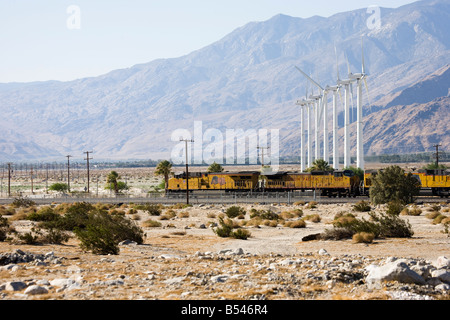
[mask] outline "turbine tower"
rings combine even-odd
[[[357,80],[351,78],[342,80],[339,76],[339,71],[338,73],[337,86],[343,86],[345,91],[344,110],[344,116],[345,120],[344,129],[344,168],[348,168],[351,164],[350,159],[351,161],[350,154],[350,135],[349,131],[350,127],[350,116],[349,118],[350,111],[349,109],[350,101],[351,90],[350,85]],[[338,64],[337,67],[338,69]],[[350,74],[350,69],[349,72]]]
[[[308,87],[306,87],[305,99],[297,101],[297,105],[301,106],[301,171],[303,172],[306,168],[312,166],[312,145],[311,122],[311,109],[313,105],[314,100],[308,98]],[[307,113],[307,135],[308,153],[308,157],[306,157],[305,136],[305,117],[304,119],[305,108]]]
[[[365,165],[364,160],[363,130],[362,111],[362,85],[364,81],[367,92],[367,96],[369,96],[368,88],[366,79],[367,75],[365,71],[364,53],[363,44],[363,38],[361,38],[361,43],[362,65],[362,72],[354,74],[349,71],[349,78],[356,81],[357,87],[357,167],[363,170]]]

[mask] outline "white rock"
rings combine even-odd
[[[24,289],[28,286],[23,282],[19,281],[11,281],[13,282],[9,282],[5,283],[5,289],[3,290],[10,291],[19,291]]]
[[[441,256],[437,258],[437,259],[433,264],[437,269],[444,268],[450,268],[450,259],[444,256]]]
[[[228,280],[229,276],[227,275],[219,275],[211,277],[211,281],[215,283],[224,282],[227,280]]]
[[[48,293],[48,290],[44,287],[37,285],[32,285],[27,288],[24,293],[29,295],[33,295],[44,294]]]
[[[436,269],[438,270],[434,270],[431,272],[431,276],[436,278],[443,282],[448,283],[450,283],[450,271],[448,271],[444,269]]]
[[[319,255],[330,255],[326,250],[322,248],[322,250],[321,248],[318,252]]]
[[[397,281],[403,283],[409,283],[424,284],[426,283],[424,279],[414,271],[410,269],[404,261],[393,261],[382,266],[376,267],[371,267],[368,275],[366,278],[366,282],[371,283],[375,283],[381,281]]]
[[[444,283],[438,285],[434,288],[437,290],[444,292],[450,291],[450,284]]]

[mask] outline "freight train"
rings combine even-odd
[[[362,181],[352,170],[345,170],[331,172],[319,171],[315,171],[307,173],[285,172],[279,172],[275,174],[263,174],[257,171],[206,173],[199,172],[189,173],[189,178],[187,182],[185,173],[178,174],[169,180],[168,185],[168,192],[186,192],[187,188],[191,191],[208,191],[241,192],[262,192],[305,191],[313,190],[322,196],[335,197],[345,197],[368,196],[372,184],[372,180],[378,171],[374,170],[365,171]],[[423,191],[430,190],[434,196],[449,197],[450,193],[450,171],[442,170],[420,170],[411,174],[420,181]]]
[[[279,172],[275,174],[262,174],[256,171],[248,172],[241,172],[199,173],[201,172],[189,173],[188,182],[186,179],[186,173],[179,174],[168,180],[168,192],[177,192],[186,191],[188,187],[190,191],[205,190],[219,190],[227,192],[234,192],[265,191],[269,192],[280,191],[299,191],[316,190],[322,195],[332,197],[355,197],[360,194],[360,179],[350,170],[329,172],[319,171],[307,173]]]

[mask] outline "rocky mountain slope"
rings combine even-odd
[[[326,18],[316,16],[306,19],[278,15],[267,21],[249,23],[211,45],[179,58],[158,60],[95,77],[66,82],[53,81],[21,84],[14,83],[0,84],[0,99],[2,138],[0,142],[0,161],[34,159],[57,159],[69,153],[81,159],[83,151],[93,151],[95,159],[148,159],[169,158],[176,143],[170,139],[176,129],[186,129],[193,133],[194,121],[203,121],[203,130],[214,128],[225,134],[225,129],[280,129],[280,155],[298,154],[300,137],[299,110],[294,103],[305,95],[306,79],[294,69],[295,64],[309,73],[323,85],[334,84],[336,79],[335,44],[338,52],[340,75],[344,76],[347,69],[344,52],[348,57],[352,72],[358,72],[361,67],[361,36],[364,37],[366,64],[369,74],[370,101],[376,110],[388,108],[398,104],[422,102],[422,93],[405,101],[399,100],[399,93],[446,65],[450,59],[450,39],[446,31],[450,29],[450,0],[436,0],[418,2],[395,9],[381,9],[382,24],[380,29],[369,29],[366,22],[370,16],[365,9],[342,13]],[[368,126],[366,135],[389,138],[378,126]],[[376,147],[367,138],[366,153],[375,153],[388,149]],[[389,150],[397,153],[403,145],[392,145]],[[417,149],[424,148],[420,139],[416,139]],[[436,136],[436,140],[442,140],[442,136]]]

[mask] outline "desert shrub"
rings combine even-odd
[[[134,222],[120,215],[110,215],[102,211],[94,210],[88,214],[88,218],[84,228],[78,227],[74,227],[74,232],[80,241],[80,247],[85,250],[91,251],[95,254],[119,254],[119,249],[118,245],[121,241],[128,240],[134,241],[139,244],[143,243],[143,232],[141,228],[137,226]]]
[[[372,203],[376,205],[379,204],[384,204],[393,201],[400,201],[405,204],[414,202],[414,200],[419,194],[421,186],[419,181],[411,173],[405,174],[404,170],[397,166],[391,166],[378,172],[377,175],[372,178],[372,185],[370,189],[370,198]]]
[[[9,228],[9,223],[8,219],[3,217],[0,214],[0,241],[2,242],[6,240]]]
[[[317,208],[317,204],[319,204],[315,201],[311,201],[307,204],[307,208],[309,209],[312,209]]]
[[[428,211],[435,212],[441,212],[439,211],[443,208],[442,207],[436,204],[434,204],[427,208]]]
[[[145,221],[144,220],[143,225],[144,227],[153,228],[161,227],[162,225],[161,223],[152,219],[149,219]]]
[[[0,216],[4,216],[6,215],[10,216],[15,214],[15,209],[11,208],[5,208],[4,206],[0,206]]]
[[[44,230],[43,229],[42,235],[41,233],[39,241],[44,243],[51,244],[61,244],[68,241],[70,239],[70,235],[66,232],[60,229],[56,228],[49,228]]]
[[[144,204],[143,210],[149,214],[149,215],[153,216],[157,216],[161,215],[162,211],[161,205],[155,204],[146,204],[145,206]]]
[[[265,211],[266,210],[258,210],[252,209],[250,217],[251,219],[257,217],[263,220],[279,220],[280,218],[281,217],[277,214],[271,211],[270,209]]]
[[[304,201],[296,201],[298,202],[294,202],[295,207],[296,206],[300,206],[301,204],[301,206],[305,205],[306,202]]]
[[[439,211],[430,211],[432,212],[428,212],[425,216],[426,216],[426,218],[430,219],[434,219],[441,214],[440,213]]]
[[[359,212],[367,212],[371,211],[371,207],[369,203],[369,202],[363,200],[353,205],[353,210]]]
[[[312,215],[307,215],[303,218],[306,220],[310,221],[314,223],[317,223],[321,221],[321,218],[319,214],[310,214]]]
[[[214,233],[215,233],[220,237],[230,237],[231,233],[232,233],[233,227],[231,221],[224,221],[223,218],[219,217],[219,222],[220,226],[216,228],[213,229]]]
[[[23,207],[30,207],[35,205],[35,202],[30,199],[21,197],[17,198],[15,198],[12,203],[11,206],[16,208]]]
[[[227,209],[225,213],[230,218],[234,218],[242,216],[245,216],[246,212],[244,208],[237,206],[232,206],[228,208]]]
[[[400,215],[400,214],[405,207],[403,203],[400,201],[396,200],[394,201],[390,201],[387,206],[387,210],[386,213],[392,215]]]
[[[323,240],[335,240],[350,239],[355,233],[355,232],[347,228],[341,227],[335,227],[331,229],[326,229],[320,236],[319,238]]]
[[[373,233],[361,232],[355,234],[354,234],[352,238],[355,243],[372,243],[375,237],[375,236]]]
[[[28,232],[23,233],[18,235],[19,240],[22,241],[23,244],[32,245],[37,244],[39,241],[39,235],[37,234],[36,233],[34,229],[32,227],[32,230]]]
[[[248,230],[242,229],[238,229],[235,231],[231,232],[230,236],[233,238],[237,239],[246,240],[251,236],[251,234]]]
[[[411,226],[408,221],[402,219],[397,215],[385,213],[375,214],[377,213],[371,213],[370,215],[373,221],[378,225],[380,230],[379,235],[382,237],[386,237],[405,238],[412,237],[414,233]]]
[[[181,213],[180,211],[177,215],[178,218],[189,218],[189,212],[183,211]]]
[[[290,228],[305,228],[306,226],[306,222],[302,219],[298,219],[300,220],[293,221],[289,221],[285,222],[284,226]]]
[[[36,212],[31,212],[33,213],[28,214],[27,219],[33,221],[54,221],[58,220],[61,216],[59,214],[55,213],[53,209],[51,207],[47,206],[40,209]]]
[[[433,218],[432,224],[440,224],[443,220],[447,218],[448,217],[439,213],[434,219]]]

